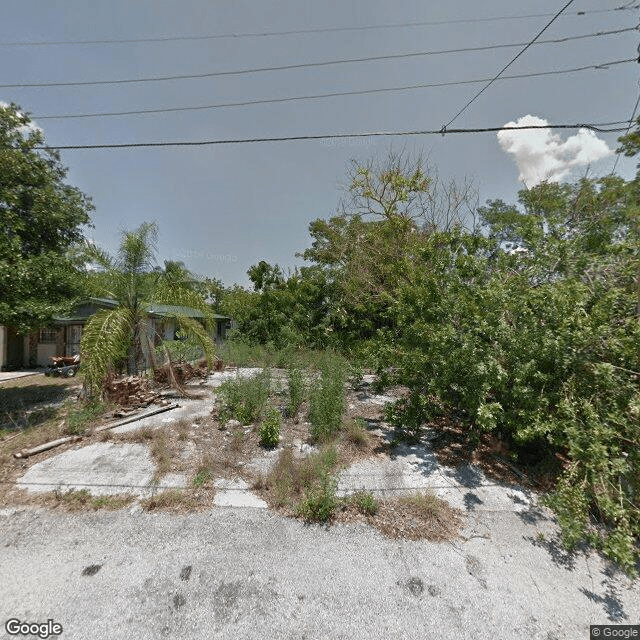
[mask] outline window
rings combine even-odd
[[[57,329],[53,328],[45,328],[40,330],[39,337],[39,343],[51,343],[56,344]]]

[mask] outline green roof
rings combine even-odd
[[[185,316],[193,318],[204,318],[204,314],[197,310],[188,307],[171,305],[153,304],[147,308],[149,314],[161,316]]]
[[[198,310],[184,306],[157,304],[151,304],[148,308],[148,314],[161,317],[168,316],[184,316],[194,318],[204,318],[205,314]],[[84,304],[94,304],[98,306],[109,308],[114,308],[118,306],[117,301],[109,298],[100,298],[92,297],[80,303],[77,306]],[[75,316],[71,317],[53,317],[56,322],[66,323],[86,321],[88,316]],[[218,314],[211,314],[211,317],[217,320],[221,319],[229,320],[230,317]]]

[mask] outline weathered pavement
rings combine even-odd
[[[552,542],[553,523],[532,512],[478,511],[470,515],[463,539],[443,544],[389,540],[365,525],[308,526],[261,509],[215,508],[205,513],[180,516],[158,513],[101,512],[74,515],[28,510],[0,510],[1,552],[0,623],[12,617],[33,622],[52,618],[64,626],[61,638],[98,640],[178,638],[303,638],[311,640],[368,638],[386,640],[393,638],[573,640],[589,637],[589,624],[638,623],[640,596],[638,587],[607,568],[598,557],[579,555],[571,559]],[[2,627],[0,638],[9,638]]]

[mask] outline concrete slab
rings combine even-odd
[[[155,471],[155,467],[147,446],[140,444],[97,443],[85,447],[69,450],[34,465],[26,472],[18,482],[18,487],[31,492],[45,492],[61,489],[65,491],[73,489],[78,490],[86,489],[93,495],[97,496],[127,493],[143,496],[150,495],[149,485]]]
[[[174,473],[170,473],[162,476],[157,486],[157,488],[161,490],[178,488],[179,489],[185,488],[187,485],[187,478],[184,474]]]
[[[427,443],[418,445],[397,447],[392,457],[369,458],[352,465],[339,474],[337,494],[343,496],[362,490],[384,497],[391,497],[428,489],[451,505],[464,511],[498,511],[505,510],[518,513],[526,512],[538,507],[535,494],[519,486],[498,483],[486,477],[482,471],[470,465],[454,468],[441,466]]]
[[[0,385],[1,383],[20,378],[38,375],[44,375],[42,371],[0,371]]]
[[[207,377],[206,382],[207,386],[217,387],[221,386],[226,381],[238,378],[250,378],[260,373],[264,369],[253,367],[239,367],[239,368],[230,369],[220,372],[214,372]]]
[[[215,506],[248,507],[262,509],[267,509],[267,503],[249,491],[249,486],[243,479],[235,479],[231,480],[225,479],[217,479],[214,483],[217,489],[214,499]]]
[[[261,455],[254,458],[246,465],[246,468],[261,475],[267,475],[273,467],[282,449],[280,447],[269,451],[266,451]]]

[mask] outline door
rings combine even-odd
[[[82,325],[77,324],[75,325],[70,325],[66,327],[66,337],[65,356],[72,356],[80,354],[80,345],[82,333]]]
[[[7,368],[22,368],[24,365],[24,336],[19,335],[12,329],[8,327],[7,330]]]

